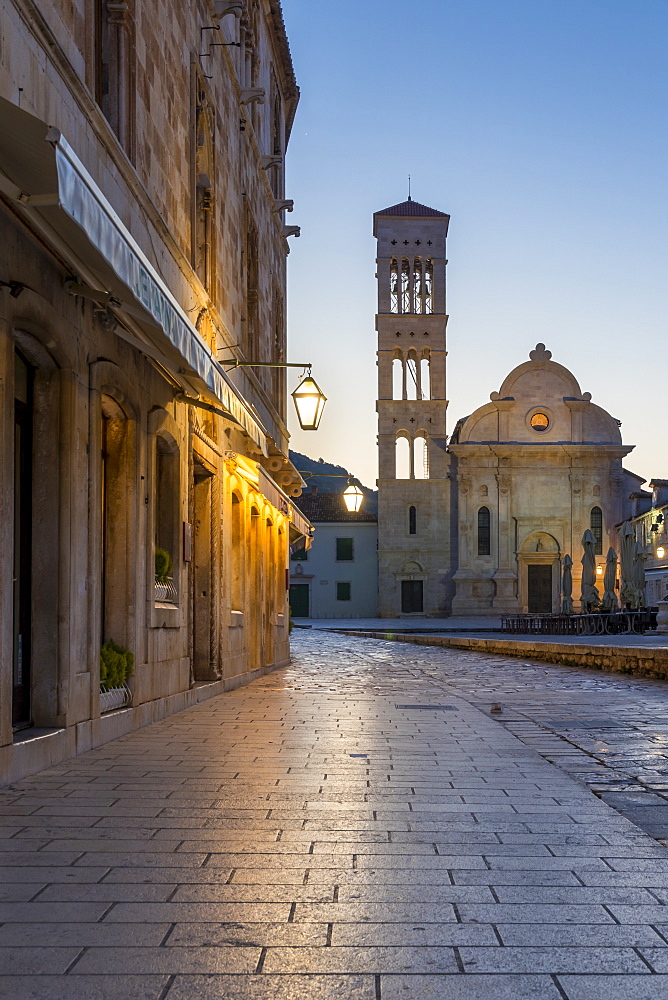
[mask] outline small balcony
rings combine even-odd
[[[178,606],[178,596],[173,577],[169,576],[167,577],[155,578],[154,589],[154,599],[155,603],[161,605]]]

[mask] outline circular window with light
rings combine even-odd
[[[529,421],[531,428],[537,432],[542,433],[548,430],[550,424],[550,420],[547,414],[541,411],[533,413]]]

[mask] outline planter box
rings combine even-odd
[[[100,689],[100,710],[102,714],[131,705],[132,701],[132,693],[126,684],[121,687],[108,689],[106,690]]]

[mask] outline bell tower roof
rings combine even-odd
[[[374,216],[393,216],[416,217],[449,218],[448,214],[438,210],[428,207],[409,198],[408,200],[375,213]]]

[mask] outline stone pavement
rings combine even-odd
[[[0,791],[2,867],[0,871],[0,996],[20,1000],[151,1000],[331,1000],[668,1000],[668,852],[549,759],[565,744],[577,760],[597,761],[596,750],[567,742],[556,723],[609,721],[630,714],[643,775],[668,773],[666,684],[473,654],[303,631],[296,636],[294,665]],[[488,714],[491,701],[502,699],[504,724]]]

